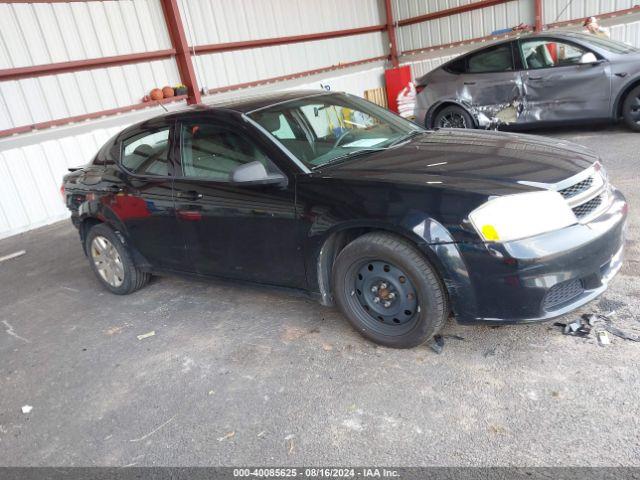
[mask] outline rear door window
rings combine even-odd
[[[499,72],[514,71],[511,43],[507,43],[488,48],[467,57],[467,73],[480,73]]]
[[[133,173],[141,175],[160,176],[169,176],[170,127],[167,127],[153,132],[144,132],[129,138],[123,142],[123,146],[121,160],[121,164],[128,170]]]

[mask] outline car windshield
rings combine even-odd
[[[574,35],[587,42],[595,46],[614,54],[624,54],[640,52],[640,50],[628,44],[618,41],[590,34],[575,33]]]
[[[416,125],[370,102],[345,94],[328,94],[313,96],[283,103],[253,112],[249,116],[263,127],[309,168],[316,168],[367,153],[394,147],[414,135],[424,131]]]

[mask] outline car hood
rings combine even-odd
[[[388,182],[427,185],[435,187],[456,189],[496,195],[544,188],[570,177],[587,168],[597,161],[598,157],[585,148],[563,140],[545,138],[538,136],[498,132],[487,132],[468,130],[441,129],[434,131],[428,131],[398,146],[357,157],[344,162],[322,168],[321,175],[330,177],[375,180]]]

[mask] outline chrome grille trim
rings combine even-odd
[[[563,196],[574,213],[579,223],[583,224],[587,223],[596,217],[606,209],[610,202],[610,186],[600,171],[599,166],[595,165],[576,175],[557,184],[555,190]]]
[[[589,216],[599,208],[602,204],[604,199],[603,198],[604,195],[600,195],[590,199],[590,200],[577,206],[572,209],[574,213],[579,220]]]
[[[590,176],[586,178],[586,179],[559,191],[559,192],[565,199],[569,199],[577,195],[582,193],[590,188],[593,184],[594,180],[594,176]]]

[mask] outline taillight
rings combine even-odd
[[[66,201],[65,188],[63,183],[60,188],[60,192],[63,202],[66,206]]]
[[[416,94],[419,94],[425,89],[426,85],[416,85],[415,90],[416,88]]]

